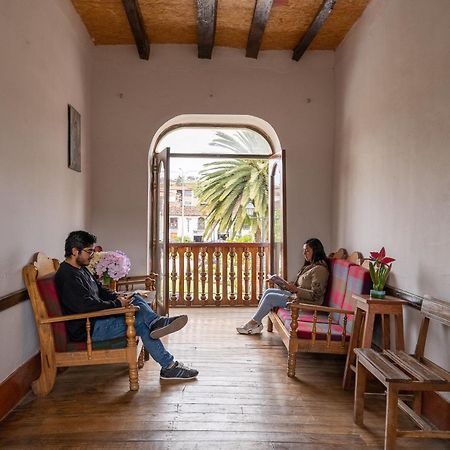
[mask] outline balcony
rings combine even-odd
[[[216,243],[169,243],[169,299],[171,307],[182,306],[246,306],[257,305],[265,288],[265,281],[268,271],[268,261],[269,243],[262,243],[214,242]]]

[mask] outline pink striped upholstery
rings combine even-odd
[[[363,267],[358,265],[352,265],[349,270],[345,295],[342,309],[354,311],[354,306],[352,298],[352,294],[368,294],[372,284],[369,271]],[[353,315],[347,315],[347,323],[346,330],[351,333],[353,322]],[[344,324],[344,315],[340,314],[338,322],[342,327]]]

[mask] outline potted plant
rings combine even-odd
[[[373,298],[381,298],[381,299],[385,297],[385,293],[384,289],[387,279],[392,267],[392,263],[396,259],[386,256],[386,252],[383,246],[379,252],[370,252],[369,265],[369,269],[373,287],[370,291],[370,296]]]

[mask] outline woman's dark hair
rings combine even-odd
[[[85,231],[80,230],[78,231],[72,231],[68,236],[65,242],[65,257],[70,257],[72,254],[72,248],[76,248],[81,251],[84,248],[95,244],[97,240],[96,236],[92,234]]]
[[[311,238],[306,241],[305,242],[304,244],[309,246],[312,249],[313,253],[313,257],[311,262],[305,261],[304,265],[308,265],[309,264],[318,262],[322,260],[326,262],[327,259],[323,245],[319,239],[315,238]]]

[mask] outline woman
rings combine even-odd
[[[310,238],[303,244],[304,265],[298,274],[295,282],[287,283],[287,290],[272,288],[266,290],[261,299],[257,310],[252,319],[243,326],[237,328],[238,333],[243,334],[260,334],[263,328],[262,319],[275,307],[286,307],[288,300],[295,295],[300,302],[320,305],[323,303],[329,276],[329,271],[326,259],[324,248],[320,240],[315,238]]]

